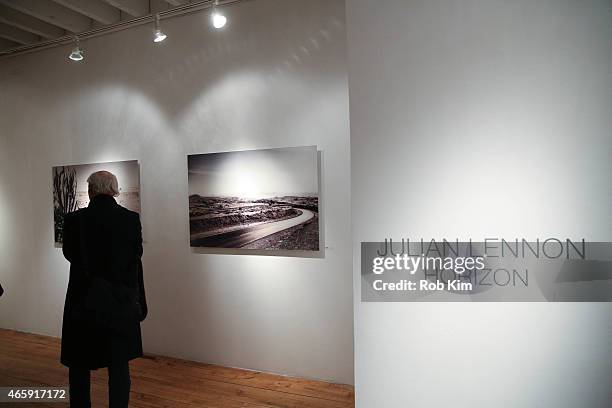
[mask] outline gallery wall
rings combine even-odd
[[[70,45],[0,61],[0,276],[7,293],[0,301],[0,327],[59,337],[69,266],[53,243],[51,169],[54,165],[137,159],[141,167],[142,218],[145,243],[144,266],[150,317],[143,323],[144,351],[212,363],[345,383],[353,383],[353,333],[351,257],[348,98],[343,1],[253,0],[226,8],[229,24],[219,33],[210,28],[206,14],[199,13],[161,21],[169,39],[159,44],[152,43],[152,24],[83,41],[85,59],[78,64],[67,60]],[[321,159],[321,208],[325,250],[316,257],[208,254],[189,249],[187,154],[304,145],[317,145]]]
[[[538,303],[360,303],[359,242],[391,238],[482,239],[486,237],[564,237],[611,241],[612,237],[612,159],[612,75],[612,3],[608,1],[505,1],[347,0],[347,14],[351,132],[352,206],[354,253],[357,408],[522,407],[591,408],[609,406],[612,377],[612,308],[611,304]]]

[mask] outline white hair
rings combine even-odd
[[[89,192],[91,196],[94,196],[102,194],[106,195],[110,195],[114,197],[118,196],[120,192],[117,179],[115,175],[107,171],[100,171],[92,173],[88,178],[87,181],[89,185]]]

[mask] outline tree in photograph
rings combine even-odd
[[[76,171],[74,167],[64,166],[53,168],[54,205],[55,240],[55,242],[60,243],[63,241],[63,223],[65,215],[78,209],[77,202],[77,190]]]

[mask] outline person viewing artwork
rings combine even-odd
[[[109,376],[109,408],[122,408],[128,406],[130,387],[129,361],[143,355],[140,324],[147,314],[141,257],[143,253],[141,226],[139,215],[121,206],[115,201],[119,188],[116,176],[108,171],[97,171],[88,177],[89,206],[65,215],[63,230],[63,252],[70,265],[70,274],[64,309],[61,345],[61,363],[69,368],[70,404],[72,408],[90,407],[90,370],[107,367]]]

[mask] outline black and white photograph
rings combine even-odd
[[[140,213],[140,185],[139,164],[137,160],[123,161],[58,166],[52,168],[53,196],[54,218],[54,235],[56,245],[61,245],[63,241],[63,222],[66,214],[88,206],[90,202],[87,179],[93,173],[99,171],[109,171],[115,175],[119,184],[120,194],[115,199],[118,204],[132,211]]]
[[[273,250],[319,251],[319,196],[317,151],[316,146],[306,146],[190,155],[188,161],[190,239],[191,247],[210,247]]]

